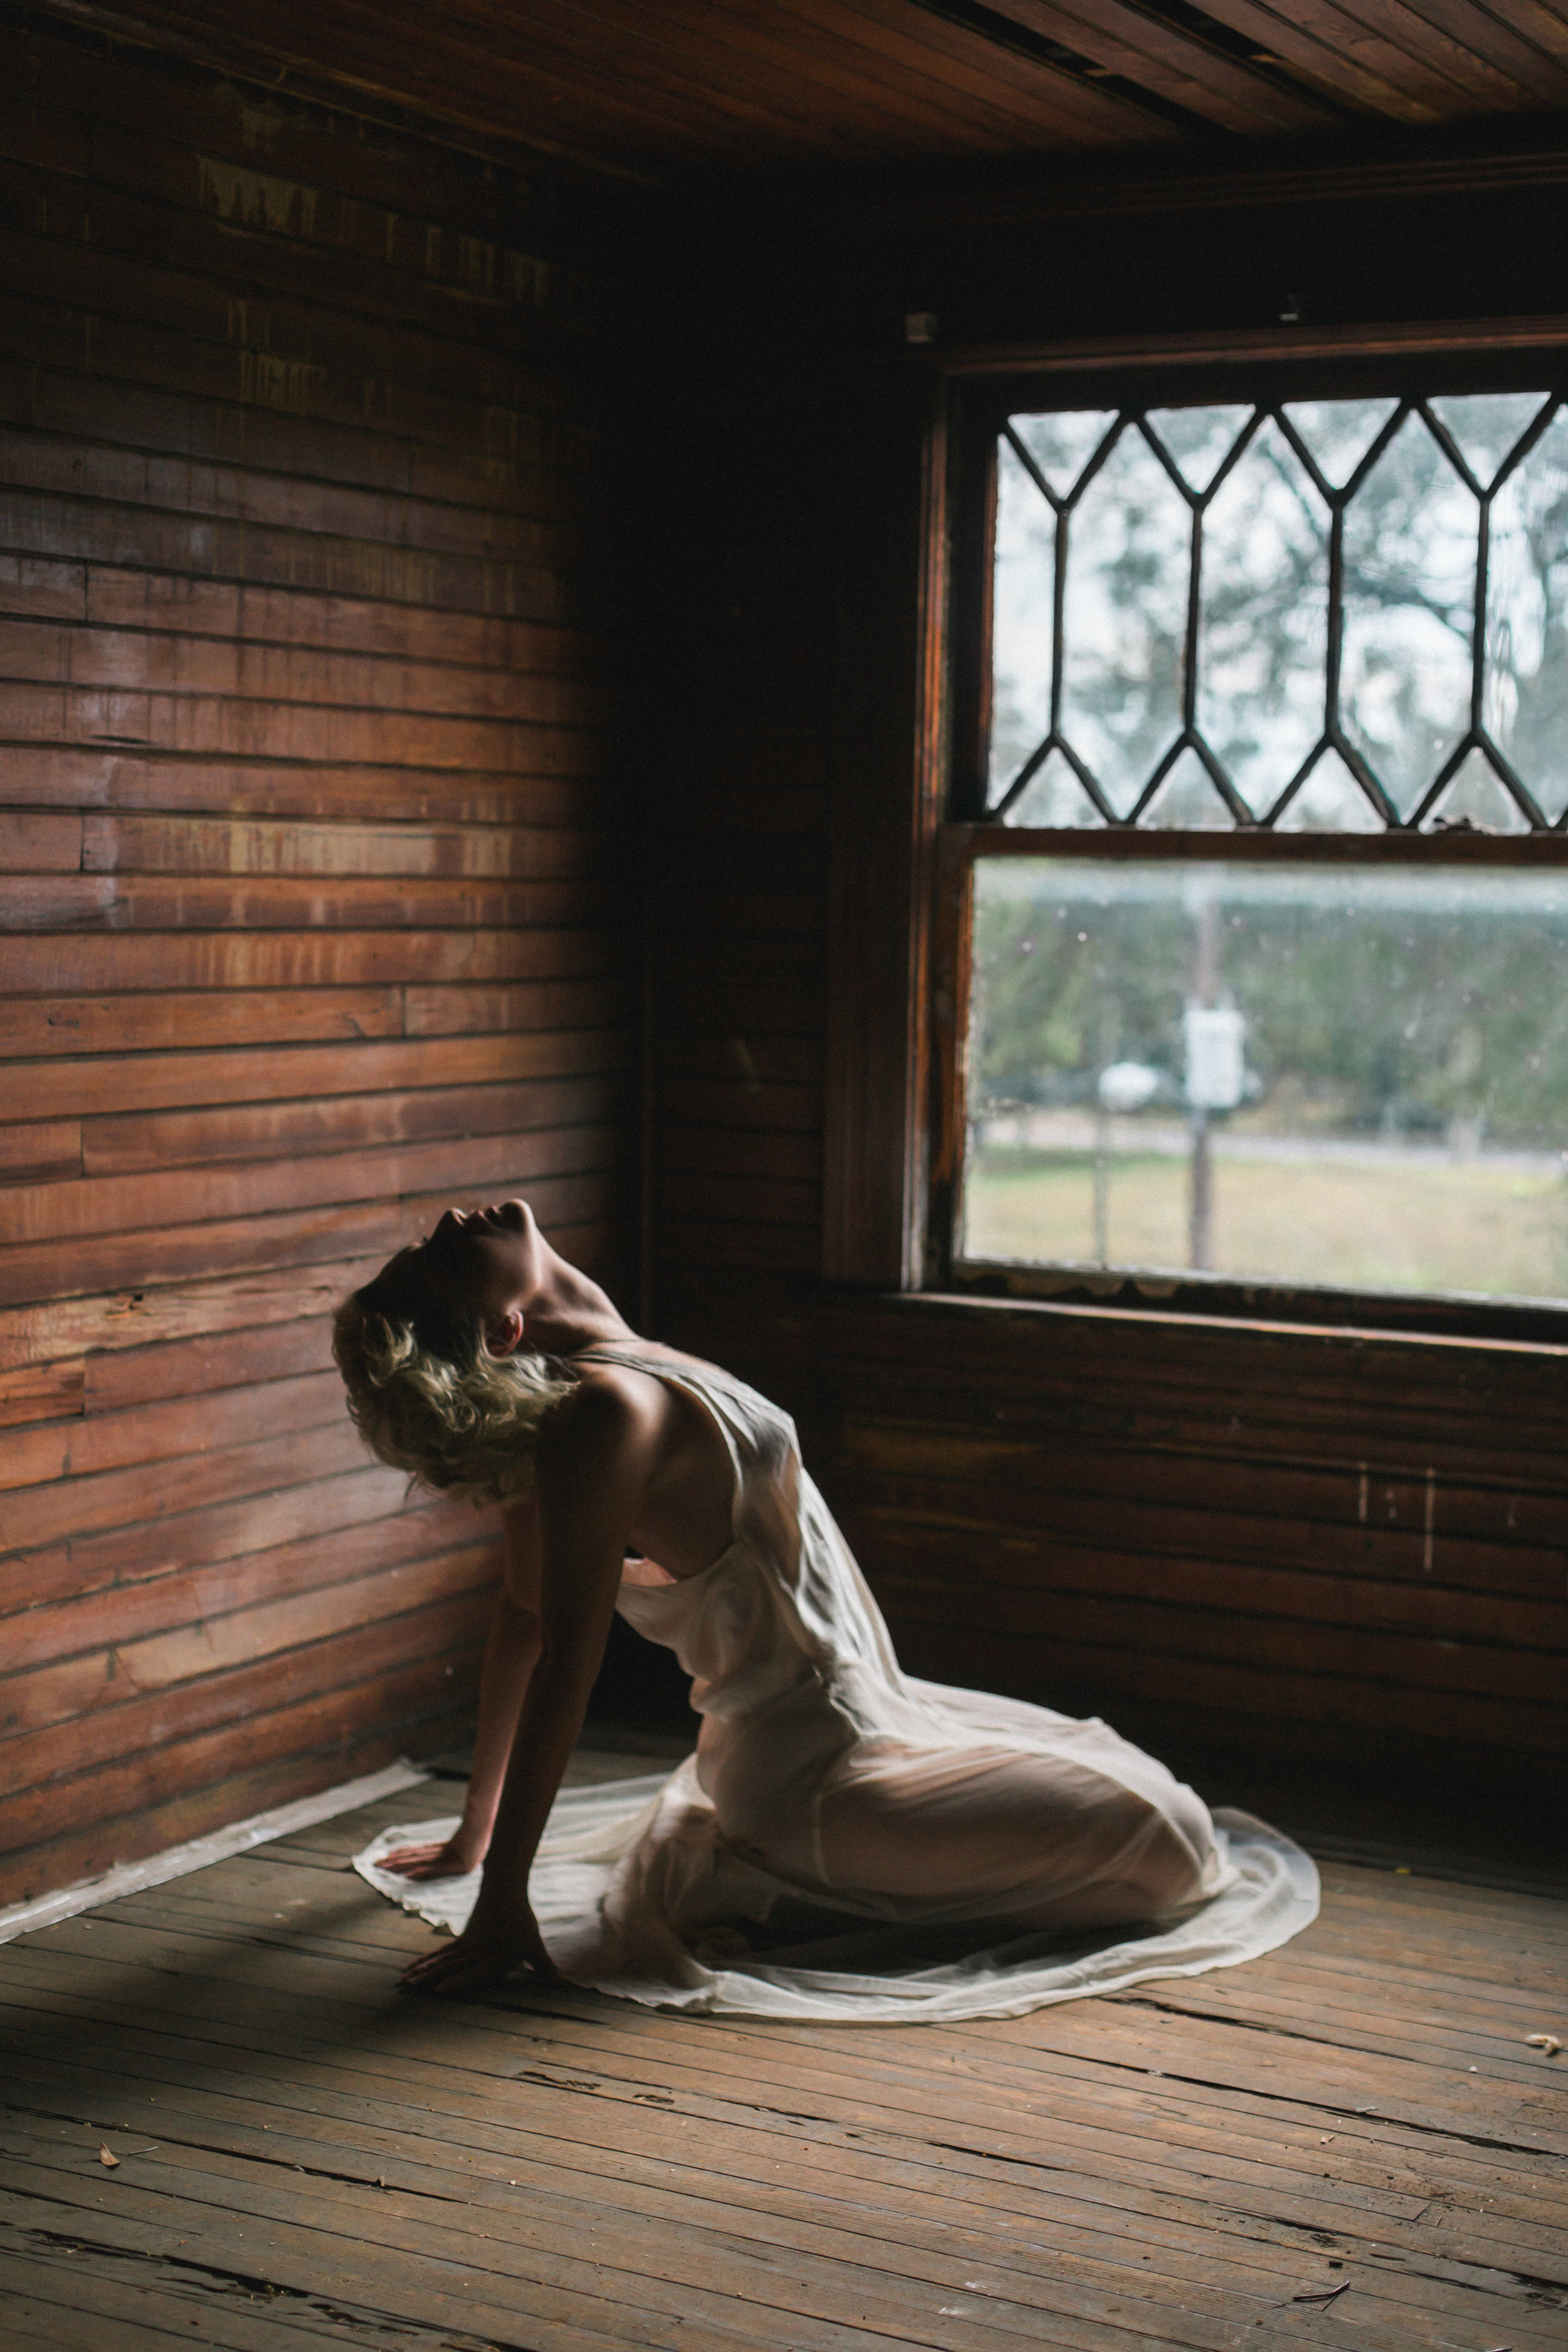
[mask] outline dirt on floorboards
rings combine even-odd
[[[1358,2352],[1560,2352],[1568,2341],[1568,2063],[1529,2039],[1567,2032],[1568,1904],[1547,1894],[1330,1857],[1320,1923],[1283,1950],[1239,1969],[967,2026],[841,2028],[667,2016],[584,1992],[514,1984],[483,2004],[410,2003],[395,1978],[431,1931],[375,1896],[347,1862],[379,1826],[456,1811],[450,1780],[399,1795],[0,1947],[0,2345],[14,2352],[153,2352],[169,2342],[260,2352],[336,2345],[454,2352],[614,2352],[654,2345],[687,2352],[863,2352],[910,2345],[963,2352],[1330,2346]],[[627,1752],[579,1758],[582,1777],[612,1778],[650,1767]]]

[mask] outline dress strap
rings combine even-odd
[[[732,1404],[724,1395],[722,1378],[710,1381],[702,1375],[708,1368],[679,1364],[622,1349],[611,1348],[582,1351],[573,1361],[601,1361],[637,1370],[689,1394],[699,1403],[717,1430],[728,1453],[734,1478],[731,1508],[731,1534],[736,1531],[746,1473],[739,1439],[748,1434],[734,1414]]]

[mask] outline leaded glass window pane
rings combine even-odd
[[[999,437],[987,814],[1013,825],[1069,827],[1102,824],[1353,832],[1453,824],[1508,833],[1568,823],[1568,415],[1549,390],[1498,394],[1169,404],[1148,411],[1073,408],[1014,415]]]

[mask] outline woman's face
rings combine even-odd
[[[521,1199],[477,1209],[447,1211],[424,1240],[398,1263],[397,1277],[439,1309],[479,1316],[494,1353],[518,1344],[522,1318],[539,1284],[542,1246],[531,1211]]]

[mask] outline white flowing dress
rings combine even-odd
[[[1318,1875],[1305,1853],[1246,1814],[1212,1815],[1193,1790],[1098,1719],[1077,1720],[1024,1702],[916,1680],[902,1674],[876,1601],[801,1460],[790,1417],[718,1368],[616,1349],[595,1353],[681,1389],[707,1410],[724,1439],[735,1473],[731,1543],[703,1572],[676,1580],[647,1563],[629,1563],[616,1605],[635,1630],[677,1653],[701,1720],[697,1749],[676,1771],[559,1794],[531,1873],[530,1895],[548,1950],[568,1979],[653,2005],[710,2012],[868,2022],[1018,2014],[1049,2002],[1239,1962],[1279,1946],[1317,1916]],[[460,1929],[476,1898],[480,1875],[414,1883],[379,1866],[397,1844],[446,1837],[455,1821],[388,1828],[355,1861],[371,1885],[432,1923]]]

